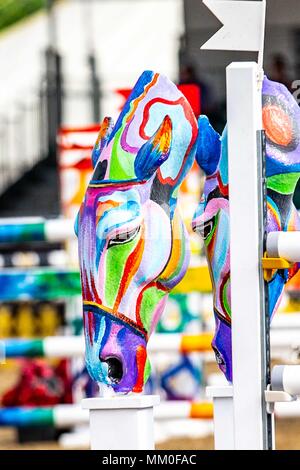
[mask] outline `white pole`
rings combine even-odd
[[[268,429],[268,418],[263,397],[266,386],[266,367],[264,311],[264,287],[261,270],[261,259],[263,255],[262,198],[260,187],[262,183],[261,163],[258,157],[258,133],[262,128],[262,87],[260,70],[256,62],[231,63],[227,70],[227,109],[230,195],[229,199],[230,213],[231,284],[232,335],[234,436],[235,450],[260,450],[270,448],[270,429]]]
[[[259,36],[260,40],[260,45],[258,55],[258,67],[261,72],[263,70],[264,52],[265,31],[266,11],[266,0],[262,0],[262,7],[261,12],[262,12],[261,16],[260,29],[261,27]]]

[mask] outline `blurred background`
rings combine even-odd
[[[142,72],[147,69],[165,74],[178,85],[189,100],[196,114],[206,113],[219,133],[224,128],[226,116],[225,91],[225,68],[231,61],[255,59],[255,54],[245,53],[200,51],[200,47],[221,25],[199,0],[0,0],[0,338],[27,340],[32,342],[19,344],[19,353],[13,352],[0,368],[0,427],[0,448],[88,448],[86,418],[76,409],[77,423],[66,419],[59,426],[48,408],[59,405],[74,406],[83,397],[96,393],[87,376],[82,358],[39,359],[46,354],[41,345],[44,337],[81,336],[81,314],[80,289],[75,241],[72,235],[73,220],[83,196],[91,170],[89,160],[101,119],[107,115],[116,119],[131,89]],[[267,13],[265,71],[270,78],[283,83],[300,99],[300,12],[298,0],[267,0]],[[211,287],[200,241],[192,235],[192,266],[187,280],[171,297],[165,314],[158,328],[160,334],[207,334],[213,329]],[[191,351],[188,355],[178,351],[172,355],[158,354],[153,358],[154,372],[149,385],[149,392],[159,392],[166,401],[187,401],[204,400],[204,385],[222,381],[210,350],[203,354]],[[159,421],[156,432],[159,448],[213,448],[211,415],[206,413],[205,419],[191,419],[187,416],[178,421],[168,419]],[[195,167],[184,183],[181,193],[181,205],[188,224],[199,199],[202,177]],[[300,420],[294,418],[278,422],[278,447],[283,448],[300,448]],[[280,314],[294,313],[290,325],[299,325],[299,280],[296,280],[285,295]],[[48,220],[64,221],[63,236],[45,236]],[[299,359],[298,349],[294,347],[282,355],[297,363]],[[35,407],[41,406],[45,413],[24,415],[24,408],[29,405]],[[295,204],[300,208],[300,191],[295,194]]]
[[[58,192],[56,184],[57,153],[56,138],[58,129],[62,126],[71,127],[88,125],[99,122],[101,117],[108,115],[116,118],[124,100],[122,90],[131,88],[143,70],[150,69],[164,73],[175,82],[195,84],[201,88],[201,112],[209,114],[211,121],[220,132],[225,124],[225,68],[232,60],[256,58],[252,53],[244,53],[200,51],[200,47],[218,28],[219,22],[200,1],[184,0],[0,0],[0,7],[0,194],[0,215],[7,216],[33,214],[43,215],[60,213]],[[296,0],[268,0],[265,69],[269,77],[285,83],[291,89],[298,90],[300,73],[299,55],[300,39],[300,14]],[[38,172],[43,173],[46,164],[48,176],[43,175],[41,188],[35,178],[35,189],[28,187],[30,178]],[[32,199],[39,194],[39,204],[32,205]],[[47,185],[47,197],[43,193]],[[45,177],[51,184],[45,184]]]

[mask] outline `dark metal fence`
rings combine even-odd
[[[0,116],[0,193],[3,193],[6,189],[20,178],[25,172],[29,170],[39,161],[47,156],[47,136],[45,132],[48,128],[45,124],[45,117],[44,104],[38,96],[30,102],[18,104],[14,107],[14,110],[7,110],[7,114]]]
[[[84,84],[64,83],[62,78],[61,67],[61,59],[55,51],[49,49],[46,53],[46,72],[41,82],[40,89],[19,103],[14,103],[13,109],[3,110],[0,116],[0,195],[4,193],[7,189],[40,161],[47,158],[48,162],[55,165],[57,160],[56,149],[56,140],[57,132],[61,124],[71,124],[64,121],[64,113],[70,115],[70,108],[78,119],[77,124],[84,123],[83,114],[88,117],[89,123],[99,119],[100,109],[100,91],[99,80],[96,73],[94,59],[90,58],[90,77]]]

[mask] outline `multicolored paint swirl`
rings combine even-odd
[[[229,224],[230,226],[229,205],[227,134],[226,128],[221,138],[214,130],[205,116],[200,116],[199,121],[199,130],[196,160],[206,175],[204,193],[193,219],[193,228],[203,237],[213,286],[214,299],[213,303],[216,327],[212,345],[220,368],[228,380],[232,382],[231,323],[230,267]],[[293,202],[293,197],[300,174],[300,110],[291,93],[282,85],[264,78],[262,99],[263,105],[263,124],[266,135],[267,216],[267,231],[289,231],[300,230],[300,219]],[[278,270],[274,271],[273,276],[268,284],[269,312],[271,319],[276,311],[285,285],[299,269],[299,264],[295,264],[292,269]]]
[[[193,162],[195,153],[197,134],[197,123],[189,103],[173,83],[163,76],[148,70],[141,75],[114,126],[110,118],[104,119],[92,156],[95,168],[77,219],[76,230],[78,235],[83,304],[87,367],[92,379],[117,392],[141,392],[150,372],[146,349],[147,343],[164,309],[168,293],[181,280],[187,269],[189,257],[189,245],[186,230],[176,207],[178,188]]]

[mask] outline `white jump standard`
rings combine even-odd
[[[269,319],[265,295],[264,269],[268,266],[267,257],[284,258],[281,262],[288,268],[290,263],[299,262],[300,256],[299,233],[290,233],[270,234],[267,240],[267,254],[264,253],[265,219],[265,176],[263,171],[264,153],[262,134],[262,108],[263,54],[266,1],[225,1],[205,0],[204,2],[220,19],[229,22],[220,30],[229,34],[224,43],[221,34],[217,33],[214,40],[208,41],[204,48],[255,51],[259,53],[258,64],[254,62],[234,63],[227,67],[228,166],[230,195],[229,199],[230,215],[231,324],[232,328],[232,352],[233,384],[220,388],[210,387],[207,392],[214,400],[215,444],[216,449],[261,450],[274,448],[274,404],[279,401],[292,401],[295,397],[289,392],[298,392],[298,382],[296,378],[292,381],[289,366],[274,370],[271,378],[270,363]],[[250,17],[250,10],[256,13],[256,21],[246,33],[250,34],[248,40],[243,42],[244,46],[239,45],[234,29],[233,18],[237,27]],[[238,17],[243,14],[244,20]]]

